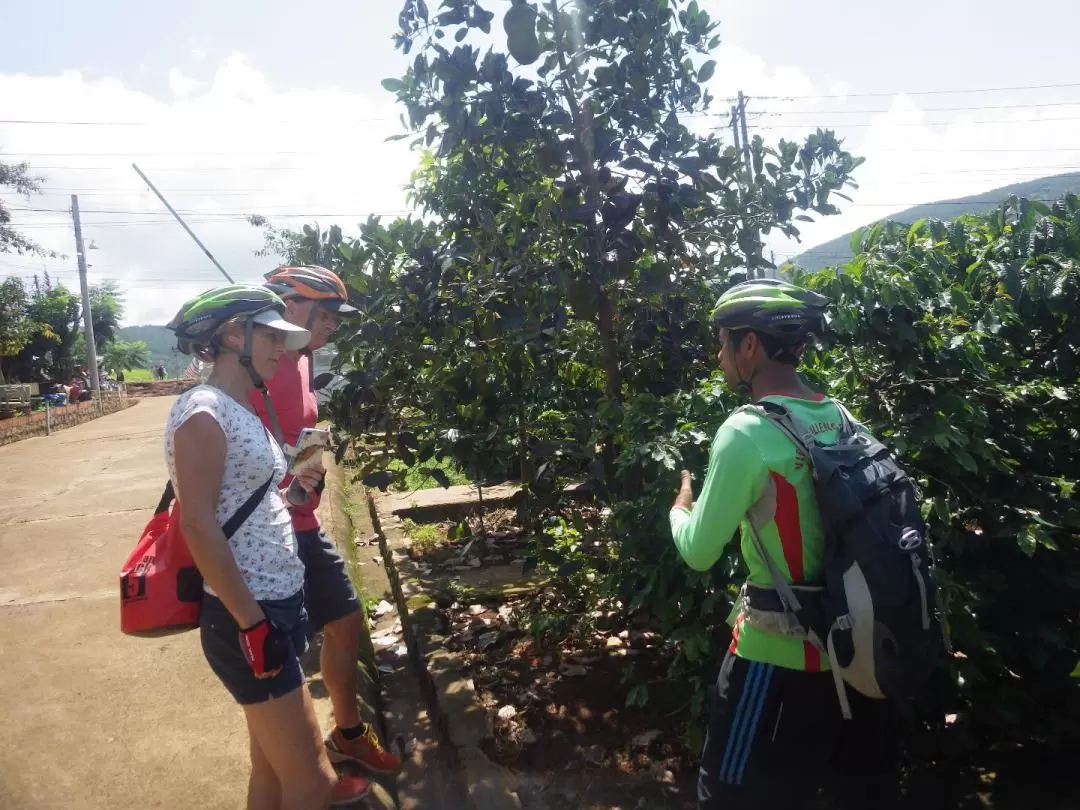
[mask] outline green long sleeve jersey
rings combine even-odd
[[[702,572],[712,567],[741,527],[741,551],[749,570],[750,583],[772,587],[767,563],[757,552],[745,523],[751,519],[767,551],[791,584],[816,584],[822,577],[824,538],[809,462],[790,439],[765,417],[747,408],[734,411],[718,430],[712,444],[707,474],[699,497],[691,510],[672,508],[670,521],[674,542],[687,565]],[[730,650],[740,657],[796,670],[817,671],[828,669],[828,663],[813,645],[800,639],[782,636],[745,624],[740,616],[735,623]],[[820,442],[837,442],[842,423],[840,410],[831,399],[808,400],[776,395],[763,398],[785,406]]]

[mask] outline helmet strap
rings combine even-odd
[[[737,390],[744,395],[749,397],[751,394],[752,381],[758,370],[757,368],[753,369],[748,377],[744,377],[738,359],[736,351],[737,347],[736,342],[740,348],[744,337],[731,340],[729,335],[729,339],[725,344],[725,350],[730,351],[731,360],[736,372],[737,379],[736,386]]]
[[[306,347],[299,351],[308,357],[308,363],[309,391],[314,391],[314,359],[313,352],[310,348]],[[321,305],[317,300],[312,299],[313,303],[307,320],[306,329],[312,334],[314,334],[314,327]]]
[[[319,313],[320,305],[318,301],[314,299],[308,299],[313,301],[310,310],[306,325],[305,327],[309,332],[313,330],[314,325]]]
[[[254,324],[252,318],[248,318],[245,323],[245,331],[244,348],[240,356],[240,363],[246,370],[254,385],[261,395],[268,415],[274,437],[280,446],[284,444],[283,434],[265,382],[254,368],[252,359],[253,341],[253,330]]]
[[[274,437],[280,446],[284,447],[283,434],[269,393],[264,383],[259,389],[268,415]]]
[[[265,384],[261,377],[254,368],[252,359],[253,339],[253,319],[249,317],[245,321],[244,347],[240,355],[240,363],[247,371],[255,387],[261,390],[265,390]]]

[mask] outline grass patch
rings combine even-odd
[[[368,602],[370,597],[366,594],[359,567],[357,549],[352,537],[356,526],[359,522],[358,505],[354,503],[352,491],[347,477],[342,478],[342,511],[347,521],[347,538],[338,545],[340,551],[346,563],[346,568],[364,607],[365,620],[369,612]]]
[[[147,369],[130,369],[124,371],[125,382],[138,382],[153,381],[153,376],[151,370]]]
[[[463,485],[471,483],[466,473],[450,459],[432,459],[425,463],[419,463],[409,468],[399,459],[393,459],[385,468],[392,471],[404,473],[403,480],[394,484],[394,489],[401,491],[410,491],[434,488],[440,486],[436,480],[421,470],[433,468],[440,470],[446,475],[451,485]]]
[[[420,524],[406,518],[402,521],[405,532],[413,541],[414,550],[421,555],[429,553],[440,546],[446,539],[446,531],[441,525],[428,523]]]

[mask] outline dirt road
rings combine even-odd
[[[119,633],[117,572],[159,498],[165,480],[162,431],[173,397],[145,399],[129,409],[47,437],[30,439],[0,448],[0,715],[0,808],[80,808],[237,808],[243,806],[247,774],[247,737],[241,712],[207,668],[195,632],[163,639],[133,639]]]

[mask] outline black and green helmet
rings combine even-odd
[[[830,300],[817,293],[777,279],[754,279],[736,285],[721,295],[711,313],[714,326],[734,331],[752,330],[789,343],[794,343],[804,340],[809,332],[820,332],[824,326],[824,314]]]
[[[286,345],[288,349],[299,349],[306,345],[310,337],[309,331],[284,321],[285,303],[277,294],[261,285],[234,284],[205,291],[184,304],[167,327],[175,333],[180,351],[190,354],[199,347],[209,346],[213,338],[228,321],[238,316],[248,316],[251,323],[263,325],[288,333]]]

